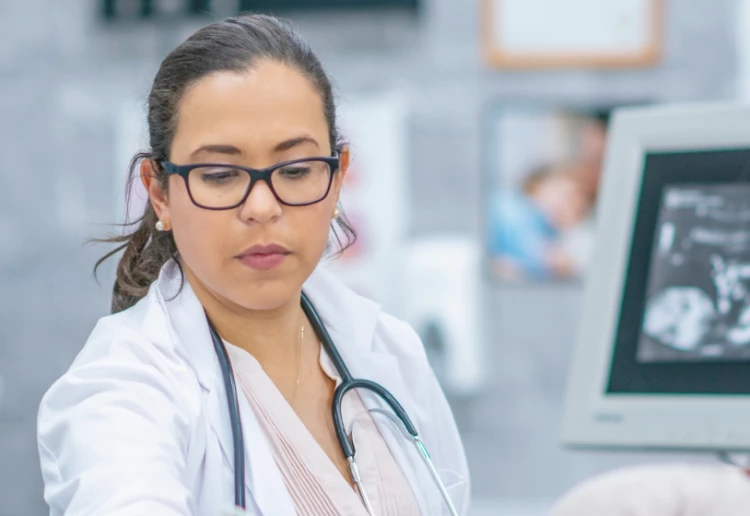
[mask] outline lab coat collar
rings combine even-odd
[[[381,310],[378,304],[355,293],[336,278],[320,264],[302,287],[319,315],[352,375],[380,383],[397,398],[409,414],[415,413],[402,379],[398,361],[375,336]],[[170,261],[164,267],[157,282],[158,298],[169,318],[172,332],[184,350],[186,359],[196,373],[200,385],[207,393],[207,412],[213,430],[216,434],[227,462],[233,464],[233,442],[225,391],[219,363],[214,350],[204,310],[187,281],[183,277],[176,262]],[[250,445],[246,444],[246,483],[248,494],[262,514],[268,516],[295,514],[291,499],[280,500],[278,496],[271,498],[271,493],[285,492],[283,480],[276,468],[268,468],[274,461],[270,445],[252,410],[244,396],[239,396],[241,417],[245,442],[252,443],[252,453],[248,453]],[[414,451],[404,452],[409,443],[386,426],[386,422],[375,420],[396,460],[402,468],[425,514],[425,503],[420,497],[420,486],[417,482],[414,458],[419,458]],[[367,408],[387,408],[381,400],[364,391],[361,395]]]
[[[163,268],[157,283],[157,296],[167,314],[174,337],[185,354],[185,358],[195,372],[198,381],[205,393],[205,409],[209,425],[217,438],[223,455],[232,472],[227,478],[226,492],[229,500],[233,500],[233,472],[234,456],[233,439],[226,393],[220,366],[213,345],[204,309],[188,282],[184,280],[178,264],[171,260]],[[238,400],[245,447],[245,478],[247,507],[256,509],[250,512],[268,515],[291,516],[295,514],[291,497],[273,497],[274,493],[287,492],[280,473],[277,469],[268,467],[274,460],[268,439],[260,425],[245,397],[238,393]],[[265,489],[258,488],[262,484]]]
[[[306,283],[303,288],[325,325],[343,360],[353,377],[371,380],[382,385],[396,397],[408,413],[413,413],[410,397],[406,394],[399,362],[394,354],[387,349],[387,344],[378,328],[381,312],[380,305],[356,293],[342,283],[324,268],[319,267]],[[369,391],[361,391],[362,398],[369,398]],[[371,405],[380,406],[380,402]]]
[[[381,310],[380,305],[355,293],[338,280],[321,264],[311,275],[303,286],[303,290],[308,296],[352,373],[357,377],[374,379],[384,373],[386,377],[400,378],[397,359],[383,349],[377,349],[374,336]],[[222,384],[218,360],[214,352],[204,310],[189,284],[184,278],[176,261],[170,261],[163,267],[157,282],[158,298],[169,318],[172,332],[185,349],[187,361],[194,367],[201,386],[208,391],[214,390],[217,383]]]
[[[403,372],[395,355],[386,348],[388,344],[401,346],[407,343],[387,343],[384,335],[379,335],[377,327],[381,314],[380,305],[355,293],[324,269],[320,268],[310,278],[303,289],[318,312],[339,352],[353,377],[373,381],[385,387],[401,403],[407,414],[416,414],[415,408],[403,382]],[[404,474],[420,507],[420,514],[441,514],[442,499],[424,496],[427,487],[431,487],[431,480],[424,477],[424,466],[412,443],[384,417],[373,417],[395,460]],[[382,399],[369,391],[358,390],[363,402],[368,409],[377,408],[393,412]]]

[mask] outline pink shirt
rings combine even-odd
[[[342,475],[253,356],[244,350],[226,343],[239,387],[247,398],[270,441],[273,453],[297,512],[301,516],[367,516],[367,511],[358,493]],[[368,498],[377,516],[402,516],[419,515],[420,511],[409,484],[390,452],[378,429],[356,391],[350,391],[342,400],[342,414],[346,428],[350,429],[355,417],[357,422],[353,430],[357,463]],[[324,372],[339,385],[340,380],[330,359],[321,347],[320,364]]]

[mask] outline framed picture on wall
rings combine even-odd
[[[494,279],[504,282],[553,282],[578,280],[585,271],[591,255],[594,241],[595,209],[605,148],[610,107],[594,108],[566,105],[551,105],[532,103],[509,103],[491,106],[484,111],[483,215],[485,260],[490,274]]]
[[[499,68],[548,68],[581,67],[590,68],[613,67],[645,67],[654,65],[659,61],[662,52],[664,0],[482,0],[482,44],[485,60],[489,66]]]

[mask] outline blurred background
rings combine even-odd
[[[93,264],[108,248],[85,241],[119,231],[113,224],[124,221],[124,190],[128,158],[145,144],[144,103],[161,58],[188,35],[212,19],[246,10],[269,12],[292,19],[317,52],[338,87],[343,130],[353,144],[354,165],[343,204],[361,234],[360,244],[331,267],[354,287],[417,327],[453,406],[464,439],[472,472],[476,515],[540,516],[562,492],[589,476],[621,465],[664,460],[664,456],[564,450],[558,443],[567,369],[575,338],[581,292],[591,248],[595,245],[596,199],[610,110],[624,105],[711,100],[744,100],[750,91],[750,10],[746,0],[565,0],[245,0],[65,0],[1,0],[0,5],[0,447],[0,516],[45,515],[35,438],[37,406],[43,393],[69,366],[98,319],[108,313],[114,263],[102,267],[98,285],[92,276]],[[139,209],[145,199],[136,197],[132,209]]]

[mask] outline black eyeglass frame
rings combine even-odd
[[[165,159],[157,160],[158,164],[170,175],[178,175],[183,178],[189,196],[194,205],[203,209],[218,211],[233,209],[244,204],[257,181],[263,181],[267,184],[277,201],[284,205],[297,207],[313,205],[320,202],[326,198],[330,192],[334,177],[339,168],[340,160],[338,153],[334,155],[330,157],[318,157],[302,158],[279,163],[264,169],[255,169],[232,164],[208,163],[200,163],[184,165],[177,165]],[[240,201],[230,206],[217,208],[205,206],[197,202],[193,196],[189,183],[189,173],[195,169],[204,167],[227,167],[247,172],[251,179],[247,189]],[[328,184],[324,194],[318,199],[304,203],[288,203],[281,199],[275,190],[271,181],[272,172],[280,168],[298,163],[306,163],[311,161],[326,162],[330,169]]]

